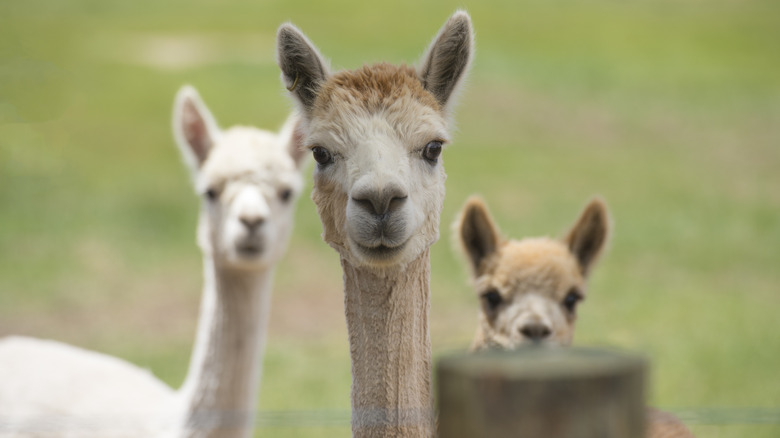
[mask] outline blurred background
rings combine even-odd
[[[184,82],[196,86],[222,126],[244,123],[276,130],[291,108],[274,61],[275,30],[282,21],[294,21],[332,61],[333,68],[352,68],[374,61],[414,63],[445,20],[458,7],[470,11],[477,34],[476,60],[457,107],[455,140],[443,155],[448,177],[440,240],[432,249],[432,338],[435,354],[467,348],[475,330],[478,304],[461,257],[454,251],[449,226],[468,194],[481,193],[507,236],[562,235],[591,196],[602,195],[609,204],[615,225],[611,247],[592,276],[587,301],[581,306],[575,344],[612,347],[643,353],[652,361],[650,403],[678,414],[702,437],[776,437],[780,435],[780,103],[780,3],[770,0],[542,1],[401,1],[374,4],[362,1],[232,1],[0,0],[0,335],[22,334],[51,338],[125,358],[177,388],[186,373],[201,290],[201,254],[194,241],[198,202],[172,139],[170,118],[174,94]],[[312,180],[307,170],[307,189],[298,206],[294,238],[277,275],[261,393],[258,435],[281,437],[348,436],[350,370],[338,257],[320,238],[321,225],[308,195]]]

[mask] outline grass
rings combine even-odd
[[[482,193],[508,236],[557,235],[567,228],[588,198],[598,193],[608,201],[616,227],[610,250],[594,273],[587,303],[582,307],[576,342],[581,345],[607,345],[642,352],[653,360],[651,402],[666,409],[780,409],[780,340],[777,319],[780,249],[780,70],[778,3],[770,1],[669,2],[564,1],[396,2],[392,6],[350,1],[189,2],[48,1],[0,2],[0,335],[19,333],[54,338],[126,358],[153,371],[172,386],[182,382],[191,346],[200,287],[200,255],[194,243],[197,203],[172,141],[169,124],[173,95],[183,82],[196,85],[221,123],[278,127],[289,108],[273,58],[274,30],[286,19],[300,25],[337,67],[355,67],[369,61],[413,62],[448,15],[459,6],[470,10],[477,32],[477,58],[458,107],[455,143],[444,153],[448,175],[442,239],[432,250],[432,338],[436,353],[467,346],[476,323],[476,304],[459,257],[450,249],[448,225],[469,193]],[[295,235],[278,275],[260,402],[263,413],[295,411],[302,419],[266,416],[259,433],[282,437],[345,436],[350,432],[341,415],[349,409],[349,360],[342,310],[341,274],[335,254],[321,241],[319,219],[306,195],[299,205]],[[701,437],[775,437],[780,424],[728,421],[702,416],[690,420]]]

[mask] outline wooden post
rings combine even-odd
[[[490,352],[478,354],[456,354],[440,359],[437,366],[439,417],[439,438],[642,438],[645,432],[645,404],[644,389],[646,362],[642,358],[609,351],[578,348],[523,348],[513,352]]]

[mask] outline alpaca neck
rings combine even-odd
[[[252,271],[234,270],[216,266],[209,256],[205,256],[205,283],[196,339],[188,374],[180,391],[182,398],[186,425],[184,437],[247,437],[251,433],[262,362],[260,358],[263,351],[270,303],[270,288],[272,281],[272,270]]]
[[[427,249],[420,257],[403,268],[387,273],[353,267],[345,258],[341,259],[344,274],[346,319],[349,335],[353,379],[352,388],[352,429],[355,437],[433,437],[433,409],[431,383],[431,347],[428,322],[430,292],[429,287],[430,265]]]

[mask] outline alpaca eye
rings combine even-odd
[[[570,312],[574,312],[577,304],[583,299],[582,295],[576,288],[572,288],[567,294],[564,298],[562,305]]]
[[[320,146],[314,146],[312,150],[314,160],[321,166],[325,166],[332,162],[332,156],[330,152],[326,149]]]
[[[292,195],[292,190],[290,189],[284,189],[280,191],[278,195],[281,201],[285,203],[289,201]]]
[[[424,158],[428,161],[433,164],[437,163],[437,162],[442,150],[442,141],[432,141],[427,144],[423,150],[422,154]]]
[[[503,299],[500,293],[495,289],[491,289],[482,294],[482,298],[485,302],[490,310],[493,311],[497,309],[502,303]]]
[[[205,194],[207,199],[210,201],[214,201],[218,199],[219,195],[219,192],[215,189],[208,189]]]

